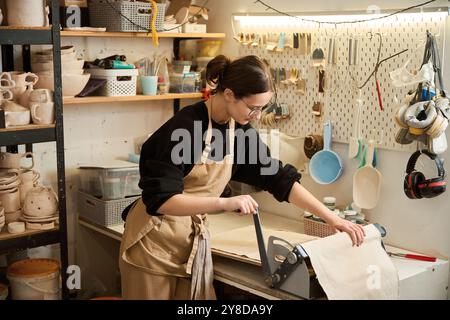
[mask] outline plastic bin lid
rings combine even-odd
[[[192,61],[182,60],[174,60],[172,61],[173,65],[192,65]]]
[[[7,271],[7,275],[13,277],[22,277],[29,278],[41,276],[46,276],[54,273],[59,271],[60,266],[58,261],[50,259],[26,259],[15,262],[8,267]]]
[[[121,169],[134,168],[139,167],[139,164],[128,161],[120,160],[112,160],[107,162],[101,163],[91,163],[80,165],[79,166],[80,169]]]

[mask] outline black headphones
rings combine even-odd
[[[443,160],[426,150],[419,150],[412,154],[408,162],[406,170],[406,174],[404,181],[404,191],[407,197],[411,199],[432,198],[436,197],[443,193],[446,189],[445,172],[443,164]],[[438,177],[430,179],[426,179],[423,173],[415,170],[415,166],[418,159],[421,154],[425,154],[432,160],[435,162],[438,172]]]

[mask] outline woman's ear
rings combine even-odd
[[[224,97],[226,102],[232,103],[236,101],[236,99],[234,94],[232,90],[228,88],[227,87],[224,91]]]

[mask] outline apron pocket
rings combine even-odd
[[[141,240],[143,245],[145,246],[150,254],[164,258],[176,263],[181,264],[186,263],[189,257],[192,247],[194,235],[194,228],[190,217],[158,216],[153,216],[155,227]]]

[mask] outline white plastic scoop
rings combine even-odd
[[[366,157],[366,165],[355,172],[353,179],[353,200],[357,206],[363,209],[373,209],[377,204],[380,194],[382,180],[382,176],[380,172],[372,166],[373,157],[374,153],[374,149],[375,141],[370,139]]]

